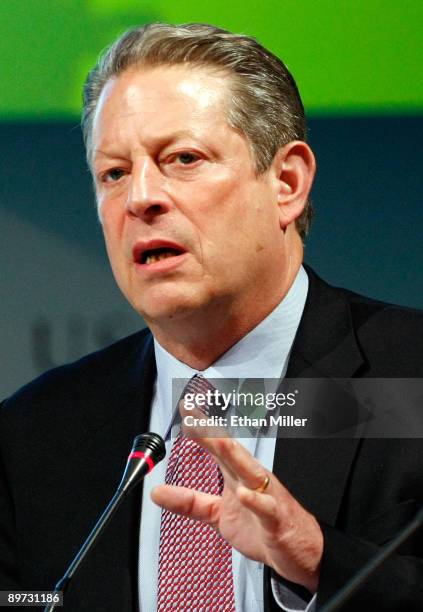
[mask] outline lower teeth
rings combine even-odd
[[[161,255],[148,256],[145,263],[148,264],[154,263],[161,260],[165,259],[169,257],[170,257],[174,256],[170,254],[159,254]]]

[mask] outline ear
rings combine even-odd
[[[274,173],[277,183],[277,200],[279,208],[280,226],[285,231],[288,225],[295,221],[302,213],[307,202],[312,185],[316,169],[316,164],[314,154],[308,145],[302,141],[293,141],[278,150],[272,163]]]

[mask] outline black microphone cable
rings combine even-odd
[[[422,526],[423,522],[423,508],[422,506],[410,523],[398,533],[396,537],[387,544],[362,567],[332,598],[321,608],[321,612],[334,612],[340,609],[373,574],[386,559],[397,550],[401,544],[407,540],[414,532]]]

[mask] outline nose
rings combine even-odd
[[[167,212],[171,207],[172,203],[170,197],[166,192],[165,188],[166,178],[162,174],[160,169],[152,158],[148,157],[144,157],[133,164],[130,185],[126,207],[129,214],[138,217],[153,217]]]

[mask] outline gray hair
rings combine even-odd
[[[306,123],[303,106],[295,81],[283,62],[251,37],[234,34],[210,25],[192,23],[178,26],[160,23],[155,23],[131,29],[118,38],[100,57],[88,76],[84,88],[83,97],[82,130],[89,160],[91,156],[91,135],[93,118],[98,101],[104,86],[111,77],[118,76],[132,66],[147,67],[182,65],[214,68],[228,75],[229,104],[227,118],[230,125],[245,134],[251,146],[257,173],[262,174],[269,168],[278,149],[291,141],[306,139]],[[312,207],[309,201],[302,214],[296,221],[296,228],[303,239],[307,234],[312,216]]]

